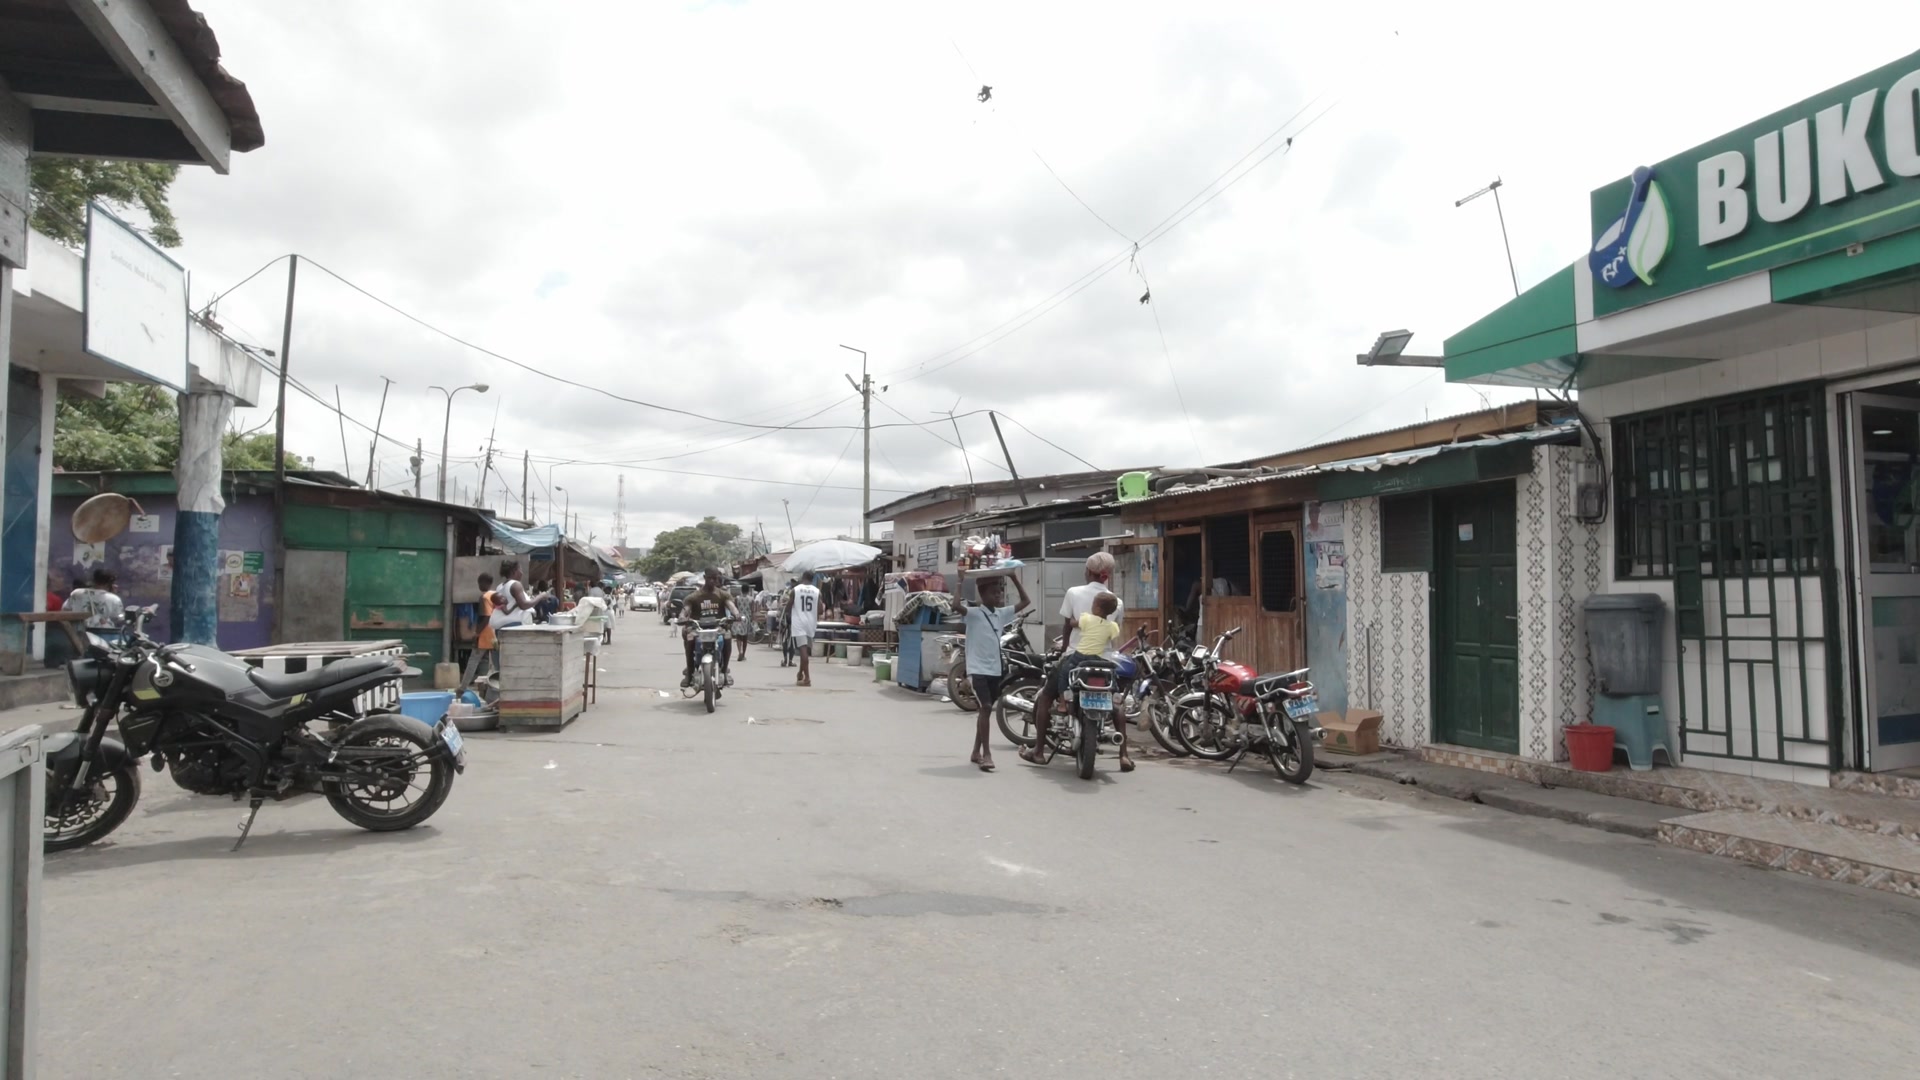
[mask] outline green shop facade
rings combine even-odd
[[[1526,386],[1575,393],[1590,432],[1567,465],[1571,487],[1558,515],[1520,525],[1517,546],[1552,544],[1561,530],[1592,551],[1597,592],[1657,593],[1666,604],[1661,707],[1685,765],[1824,785],[1838,772],[1920,768],[1920,303],[1920,53],[1915,53],[1705,143],[1632,172],[1593,191],[1587,255],[1446,341],[1448,381]],[[1518,581],[1522,610],[1541,582]],[[1566,692],[1584,702],[1591,685]]]

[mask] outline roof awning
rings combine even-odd
[[[1570,265],[1444,341],[1446,381],[1497,385],[1567,387],[1576,369],[1578,353],[1574,266]]]
[[[516,554],[523,554],[534,551],[553,548],[559,541],[561,535],[559,526],[553,524],[522,529],[509,526],[490,516],[487,523],[497,542],[506,551]]]

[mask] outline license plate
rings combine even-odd
[[[454,755],[458,757],[464,754],[464,744],[462,735],[451,719],[442,722],[440,729],[440,737]]]
[[[1086,690],[1080,692],[1079,703],[1082,709],[1096,711],[1112,711],[1112,697],[1110,692]]]
[[[1287,699],[1284,704],[1285,711],[1290,718],[1298,719],[1310,716],[1318,711],[1317,694],[1308,694],[1299,697]]]

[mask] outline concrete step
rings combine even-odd
[[[1835,774],[1832,779],[1833,788],[1857,793],[1920,801],[1920,769],[1908,769],[1894,772],[1873,773],[1843,772]]]
[[[31,670],[22,675],[0,677],[0,710],[12,709],[59,702],[69,699],[70,691],[65,669],[46,670]]]
[[[1659,826],[1659,839],[1672,845],[1822,879],[1874,888],[1920,899],[1920,843],[1897,836],[1751,810],[1720,810],[1672,818]]]
[[[1677,815],[1673,808],[1659,804],[1571,789],[1512,785],[1485,789],[1478,792],[1478,802],[1514,813],[1555,819],[1646,839],[1657,839],[1662,822]]]

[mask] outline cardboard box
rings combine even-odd
[[[1339,754],[1362,755],[1376,753],[1380,750],[1379,733],[1383,715],[1377,711],[1350,709],[1343,714],[1323,711],[1315,718],[1326,733],[1319,749]]]

